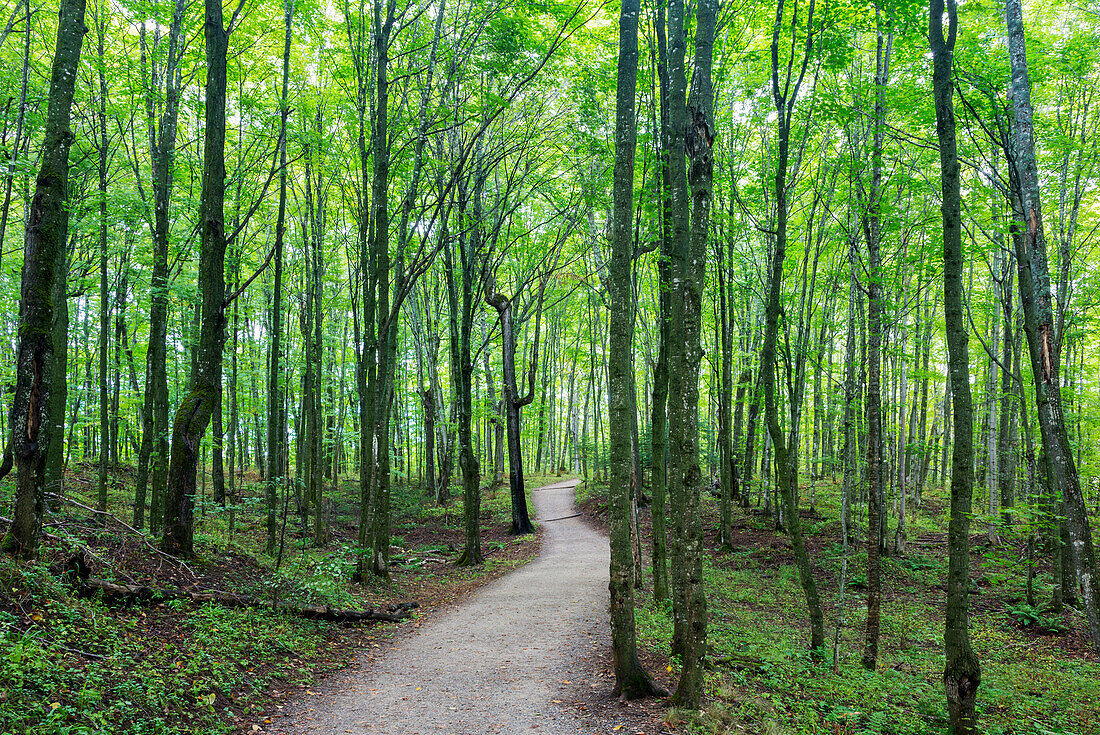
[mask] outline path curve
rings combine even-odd
[[[564,702],[572,678],[583,674],[582,660],[607,643],[608,576],[609,540],[574,516],[573,494],[578,481],[573,480],[547,485],[531,493],[537,519],[544,524],[542,551],[533,562],[485,586],[454,607],[434,617],[368,664],[364,657],[284,717],[275,732],[316,734],[381,733],[388,735],[479,735],[526,732],[572,735],[588,732]]]

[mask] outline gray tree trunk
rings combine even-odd
[[[1087,513],[1065,423],[1059,385],[1060,358],[1050,294],[1050,278],[1043,227],[1024,31],[1020,0],[1006,0],[1006,21],[1012,76],[1012,100],[1015,112],[1015,173],[1018,178],[1021,207],[1026,230],[1015,240],[1019,285],[1035,385],[1037,409],[1044,447],[1048,456],[1052,483],[1062,494],[1072,557],[1093,644],[1100,652],[1100,592],[1097,588],[1095,555]]]

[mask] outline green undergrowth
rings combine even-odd
[[[333,662],[318,661],[331,641],[335,626],[260,610],[229,609],[214,605],[194,606],[176,600],[145,607],[113,607],[95,599],[77,599],[42,567],[20,565],[6,559],[0,561],[0,583],[25,612],[0,611],[0,691],[0,732],[35,734],[228,732],[236,720],[249,714],[271,686],[293,687],[309,683]]]
[[[274,705],[351,661],[357,648],[394,635],[403,624],[334,624],[261,609],[238,609],[166,599],[124,604],[79,597],[57,573],[58,565],[78,546],[90,550],[93,575],[113,581],[160,587],[214,589],[275,601],[284,606],[311,604],[356,609],[414,600],[425,609],[450,600],[482,581],[526,562],[538,549],[532,537],[507,537],[510,508],[507,488],[483,491],[481,524],[485,565],[457,568],[451,563],[462,550],[462,498],[458,487],[447,506],[437,507],[418,487],[394,487],[390,582],[371,578],[361,585],[349,582],[358,560],[356,538],[358,487],[349,481],[325,492],[331,504],[328,541],[316,547],[295,516],[287,519],[282,556],[264,554],[266,528],[259,484],[246,485],[241,502],[225,509],[199,499],[196,511],[196,557],[183,566],[157,555],[146,541],[111,521],[105,529],[92,525],[87,513],[69,503],[56,508],[46,529],[55,537],[44,543],[39,563],[23,564],[0,557],[0,735],[223,733],[265,725]],[[112,489],[108,508],[115,516],[130,520],[125,481]],[[77,474],[69,485],[74,500],[92,506],[94,482]],[[11,483],[3,483],[0,498],[10,498]]]
[[[707,564],[705,572],[710,616],[709,638],[712,667],[706,684],[711,703],[695,724],[698,732],[739,732],[768,728],[777,733],[893,733],[899,735],[948,732],[943,689],[942,614],[921,602],[888,600],[883,608],[884,651],[877,671],[868,673],[859,662],[864,609],[853,599],[841,635],[840,670],[835,674],[829,665],[813,666],[807,648],[809,638],[799,618],[805,605],[793,566],[782,566],[776,575],[760,575],[758,568],[731,570]],[[997,616],[977,615],[972,618],[972,637],[984,671],[979,697],[979,716],[984,733],[1096,733],[1100,693],[1100,666],[1061,655],[1042,646],[1031,646]],[[637,616],[640,639],[666,652],[672,624],[669,611],[649,605]],[[830,615],[828,637],[831,644],[835,617]]]
[[[869,672],[860,665],[866,612],[866,552],[861,542],[850,547],[843,619],[838,638],[838,669],[832,670],[832,650],[840,601],[839,579],[843,554],[836,502],[829,488],[817,492],[816,514],[804,514],[803,523],[825,612],[827,648],[822,666],[811,662],[805,601],[787,535],[774,533],[773,523],[757,509],[734,512],[734,552],[719,554],[709,533],[704,575],[709,615],[706,702],[701,712],[667,711],[666,721],[680,731],[699,733],[841,733],[853,735],[920,735],[949,732],[943,683],[943,611],[946,574],[944,491],[931,491],[927,502],[910,520],[907,551],[883,558],[882,636],[877,670]],[[1034,607],[1023,602],[1025,569],[1019,540],[1006,528],[1001,546],[983,546],[976,534],[972,566],[971,639],[983,667],[977,707],[981,732],[993,735],[1089,735],[1100,732],[1100,670],[1076,610],[1056,616],[1040,604]],[[671,664],[674,683],[679,671],[669,649],[673,622],[668,604],[654,605],[647,589],[641,593],[636,617],[640,644]],[[1039,568],[1035,598],[1050,599],[1049,566]],[[714,530],[718,519],[715,499],[704,494],[706,527]],[[975,520],[975,534],[985,527]],[[809,504],[803,489],[803,509]]]

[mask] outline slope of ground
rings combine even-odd
[[[909,548],[883,559],[883,622],[878,671],[866,673],[860,665],[865,619],[866,550],[860,539],[851,544],[838,645],[839,670],[811,665],[807,650],[809,638],[805,604],[788,538],[761,508],[735,509],[732,553],[718,552],[716,498],[705,494],[706,544],[705,582],[708,597],[710,666],[705,713],[666,712],[663,724],[640,730],[647,733],[689,729],[702,732],[831,733],[914,735],[946,732],[946,708],[942,683],[944,586],[946,578],[946,496],[942,489],[928,490],[923,505],[909,516]],[[1068,608],[1062,615],[1041,614],[1041,625],[1028,625],[1023,601],[1027,554],[1022,529],[1005,528],[999,545],[991,546],[984,535],[972,536],[971,637],[984,669],[977,707],[983,733],[1086,735],[1100,733],[1100,665],[1091,647],[1079,612]],[[817,509],[806,509],[812,490],[803,487],[803,525],[825,614],[829,662],[841,600],[839,585],[842,551],[836,486],[825,480],[813,489]],[[676,665],[667,647],[673,623],[666,607],[654,605],[646,589],[638,599],[639,640],[651,671]],[[606,522],[606,488],[594,485],[580,490],[581,506],[594,523]],[[1050,599],[1049,557],[1037,557],[1036,598],[1040,606]],[[642,509],[643,538],[649,538],[649,509]],[[643,549],[648,581],[650,551]]]

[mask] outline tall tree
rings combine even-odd
[[[609,266],[610,334],[608,363],[610,439],[609,496],[611,530],[610,582],[612,644],[616,693],[627,699],[649,696],[659,691],[637,657],[634,611],[634,582],[630,519],[632,489],[631,402],[628,393],[634,387],[629,375],[633,368],[632,350],[634,318],[633,287],[631,276],[634,246],[632,232],[634,185],[634,164],[637,130],[635,107],[638,59],[638,32],[640,0],[625,0],[620,9],[618,73],[616,104],[616,145],[613,190],[612,254]]]
[[[790,138],[797,100],[813,52],[815,1],[811,0],[806,12],[803,51],[798,59],[799,16],[797,3],[792,10],[790,24],[790,51],[784,63],[780,63],[780,40],[784,33],[785,2],[778,0],[771,46],[771,91],[777,115],[778,135],[774,185],[776,213],[775,246],[768,275],[764,334],[760,362],[760,374],[764,392],[764,405],[768,432],[775,455],[776,483],[782,502],[809,614],[811,630],[810,651],[815,661],[824,660],[824,624],[818,593],[805,547],[797,505],[798,421],[793,399],[790,437],[784,434],[779,418],[779,402],[776,375],[778,369],[777,352],[784,264],[788,239]]]
[[[717,8],[717,0],[702,0],[697,7],[692,95],[685,106],[685,7],[678,1],[670,4],[670,121],[671,193],[673,209],[671,260],[673,294],[669,389],[670,475],[670,488],[674,521],[673,602],[679,629],[678,650],[684,667],[673,699],[684,708],[697,709],[703,693],[707,616],[703,576],[702,525],[700,507],[701,473],[698,448],[699,369],[702,357],[701,340],[702,295],[704,284],[706,247],[713,190],[714,97],[711,75]]]
[[[85,0],[60,0],[56,42],[54,52],[41,161],[25,235],[17,356],[16,388],[12,406],[12,445],[17,474],[14,513],[10,529],[0,541],[0,549],[10,555],[29,560],[37,555],[43,510],[46,452],[53,429],[49,421],[51,381],[57,361],[66,359],[64,355],[57,355],[53,342],[55,280],[62,271],[58,263],[63,258],[68,228],[68,202],[69,150],[74,138],[70,128],[70,115],[85,25]]]
[[[272,279],[271,340],[268,361],[267,390],[267,464],[265,476],[266,520],[266,550],[269,555],[276,549],[277,527],[278,492],[285,475],[284,456],[285,432],[282,428],[285,420],[282,408],[284,402],[281,364],[282,354],[282,291],[286,206],[287,172],[287,121],[290,113],[288,95],[291,47],[293,34],[294,0],[284,0],[284,43],[280,100],[280,122],[278,146],[279,176],[278,209],[273,252],[274,268]]]
[[[669,582],[666,516],[668,481],[667,446],[667,417],[671,315],[670,286],[670,251],[672,240],[672,205],[670,185],[670,153],[669,88],[666,29],[666,0],[659,0],[656,4],[654,27],[657,49],[656,67],[659,80],[660,113],[659,160],[661,191],[659,215],[660,241],[657,265],[658,275],[658,355],[653,374],[651,421],[651,494],[653,594],[655,600],[662,601],[669,599]]]
[[[1051,284],[1042,214],[1030,87],[1021,3],[1017,0],[1006,0],[1005,9],[1012,82],[1012,102],[1014,109],[1015,154],[1014,169],[1024,230],[1015,242],[1019,286],[1036,396],[1036,406],[1052,484],[1062,495],[1071,554],[1094,647],[1100,652],[1100,602],[1093,540],[1063,411],[1060,382],[1060,346],[1056,334],[1051,298]]]
[[[866,193],[866,210],[862,218],[864,235],[868,248],[868,354],[867,367],[868,375],[866,396],[868,517],[867,615],[862,663],[865,668],[874,671],[877,661],[881,619],[881,581],[880,538],[884,532],[881,526],[886,495],[885,469],[883,465],[883,436],[881,394],[882,343],[884,328],[883,278],[881,248],[882,238],[883,152],[885,136],[885,100],[893,38],[892,32],[884,34],[882,24],[882,10],[876,6],[876,62],[874,115],[871,124],[871,180]]]
[[[944,680],[951,726],[956,735],[976,732],[975,702],[981,675],[980,663],[970,644],[968,625],[969,533],[973,476],[973,412],[969,378],[968,332],[964,314],[962,277],[964,268],[961,233],[961,198],[953,94],[952,67],[958,24],[955,0],[946,0],[947,36],[943,30],[944,0],[930,0],[929,40],[933,58],[933,85],[940,156],[944,262],[944,304],[954,436],[951,467],[951,505],[948,538],[949,569],[945,624],[945,663]]]
[[[200,218],[200,240],[199,281],[201,285],[200,324],[196,354],[188,389],[174,415],[162,547],[166,552],[188,556],[193,554],[193,511],[200,447],[217,401],[220,382],[225,323],[225,255],[227,242],[224,219],[227,51],[229,34],[243,5],[239,4],[227,29],[220,0],[205,0],[204,36],[206,43],[205,127]]]
[[[144,521],[146,489],[151,483],[149,525],[154,532],[158,531],[163,517],[163,501],[167,482],[169,398],[167,376],[167,343],[169,284],[168,262],[171,196],[173,185],[181,86],[180,61],[184,44],[182,29],[184,16],[190,4],[187,0],[176,0],[167,38],[168,50],[162,73],[158,76],[154,63],[147,78],[146,107],[149,152],[152,163],[152,182],[154,205],[154,220],[152,226],[153,251],[150,296],[149,329],[145,384],[142,412],[142,439],[135,490],[134,526],[141,529]],[[154,96],[161,82],[165,86],[163,107],[158,123]],[[144,23],[141,30],[143,60],[151,61],[145,37]]]
[[[97,510],[102,514],[107,511],[108,488],[108,463],[110,443],[109,425],[111,409],[109,398],[108,353],[110,326],[110,308],[108,267],[108,204],[107,199],[108,165],[110,154],[110,138],[107,127],[107,93],[105,47],[107,31],[107,16],[102,5],[104,0],[96,0],[94,22],[96,34],[97,65],[96,74],[98,85],[96,99],[94,143],[97,152],[98,196],[98,243],[100,274],[100,313],[99,370],[97,377],[99,386],[99,407],[100,441]]]

